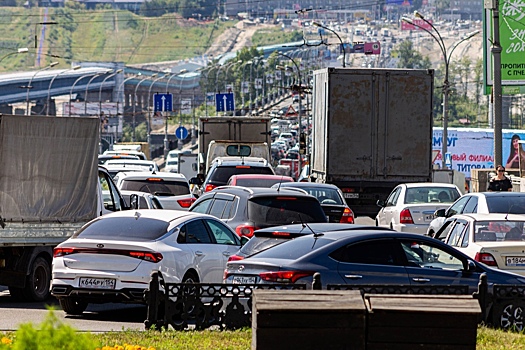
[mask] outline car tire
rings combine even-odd
[[[199,283],[199,279],[197,275],[193,272],[192,271],[188,271],[184,276],[182,280],[182,283]]]
[[[31,265],[31,269],[26,279],[26,285],[23,291],[24,296],[25,300],[30,301],[44,301],[50,297],[51,271],[51,267],[47,260],[42,257],[37,257]]]
[[[80,315],[84,312],[88,305],[88,303],[74,298],[59,298],[59,302],[61,307],[66,314],[73,315]]]

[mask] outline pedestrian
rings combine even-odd
[[[496,166],[497,175],[490,180],[488,190],[491,191],[512,191],[512,184],[510,179],[506,176],[505,175],[505,168],[501,165]]]

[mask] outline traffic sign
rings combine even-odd
[[[187,128],[183,127],[185,126],[180,126],[176,129],[175,134],[175,135],[179,140],[183,140],[187,138],[189,133],[188,132]]]
[[[217,112],[226,111],[234,111],[234,94],[232,93],[224,93],[226,94],[217,93],[215,98],[216,104],[216,110]]]
[[[154,112],[157,112],[172,111],[173,102],[173,95],[171,94],[158,94],[158,93],[153,95],[154,103]]]
[[[446,153],[445,154],[445,165],[450,168],[452,165],[451,154],[452,153],[448,152]]]

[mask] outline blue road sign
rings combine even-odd
[[[235,106],[234,103],[234,94],[232,93],[224,93],[226,94],[217,93],[215,98],[216,104],[216,111],[219,112],[230,111],[234,111]]]
[[[451,154],[452,153],[449,152],[445,153],[445,164],[447,167],[451,167],[452,165]]]
[[[189,133],[188,132],[187,128],[183,127],[185,126],[180,126],[176,129],[175,134],[175,135],[179,140],[183,140],[187,138]]]
[[[172,111],[173,102],[173,95],[171,94],[157,94],[159,93],[153,95],[154,101],[154,112],[159,112]]]

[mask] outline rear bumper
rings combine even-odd
[[[144,297],[144,293],[145,289],[139,289],[129,288],[117,290],[84,289],[80,289],[67,285],[52,285],[51,289],[51,293],[55,298],[68,297],[72,297],[91,303],[105,303],[109,302],[126,303],[146,303],[146,299]]]

